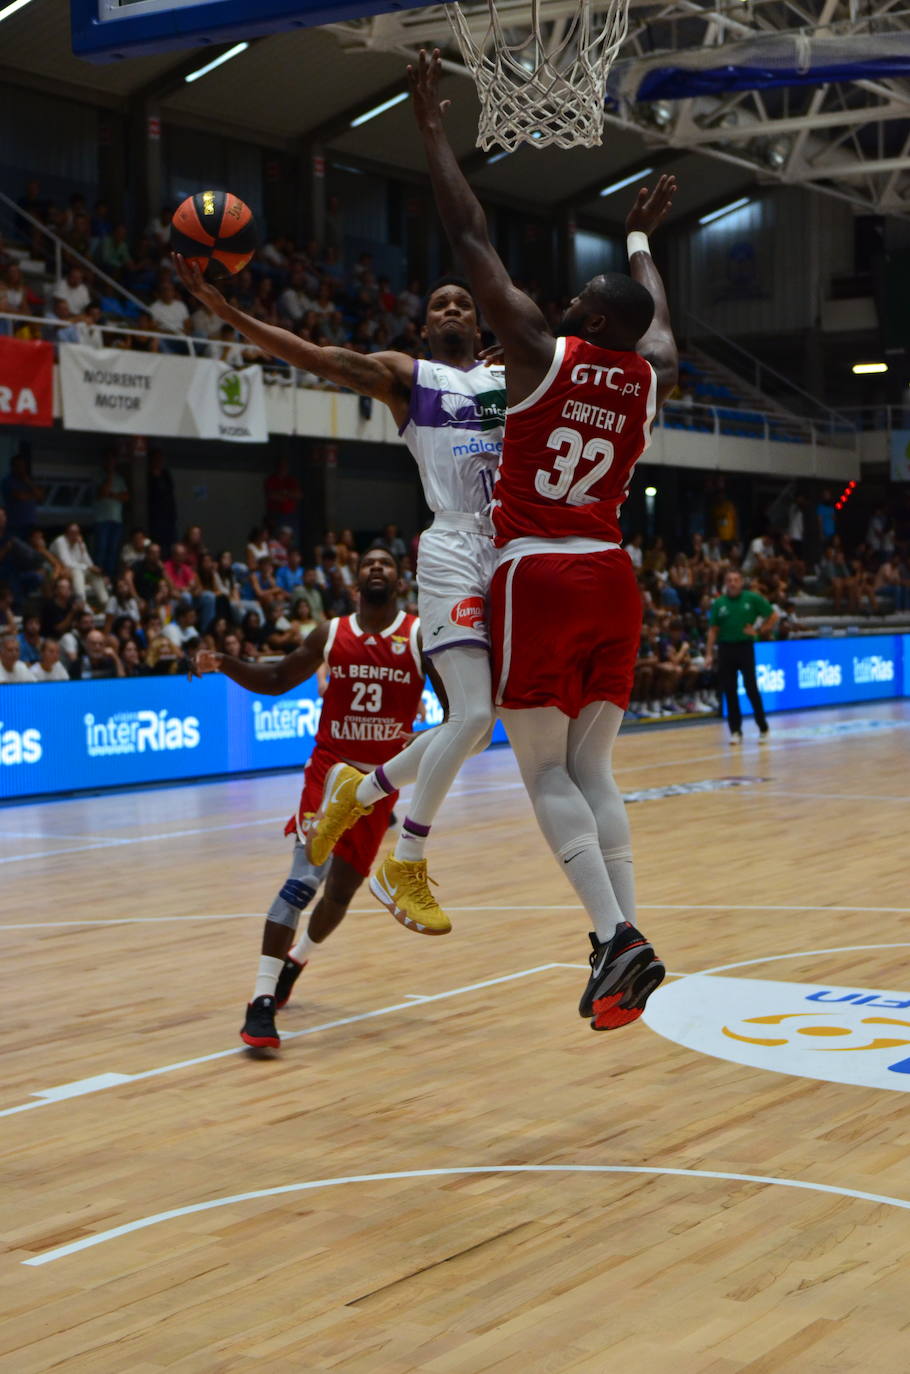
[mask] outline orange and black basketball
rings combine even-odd
[[[242,200],[228,192],[205,190],[197,193],[183,201],[174,212],[170,229],[170,239],[172,250],[198,265],[201,272],[212,280],[239,272],[248,264],[256,248],[256,230],[252,212]]]

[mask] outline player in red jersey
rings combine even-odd
[[[200,650],[195,659],[196,672],[219,671],[250,691],[265,695],[279,696],[306,681],[324,661],[331,669],[313,752],[306,765],[300,802],[284,833],[296,836],[290,874],[270,907],[265,923],[258,972],[240,1038],[254,1048],[277,1048],[280,1044],[274,1013],[286,1004],[297,977],[315,950],[342,921],[355,894],[369,873],[388,827],[397,792],[391,792],[363,811],[353,827],[342,836],[330,861],[316,868],[306,857],[305,842],[309,820],[316,811],[332,769],[349,763],[367,773],[396,755],[409,736],[420,705],[425,678],[418,619],[396,609],[399,584],[397,561],[387,550],[378,547],[363,555],[358,574],[360,605],[357,614],[325,622],[309,635],[301,647],[276,663],[252,664],[209,650]],[[302,938],[293,943],[300,915],[313,898],[324,877],[325,885]]]
[[[641,624],[641,602],[631,561],[622,549],[618,515],[635,464],[648,445],[655,413],[676,384],[678,361],[663,284],[650,255],[648,236],[666,218],[676,187],[673,176],[661,176],[652,194],[642,188],[627,219],[631,277],[612,273],[593,278],[573,300],[555,337],[540,310],[512,281],[490,241],[485,215],[462,173],[444,132],[438,87],[441,64],[438,50],[408,70],[415,114],[422,133],[440,218],[468,274],[473,294],[505,352],[508,418],[492,513],[499,558],[490,595],[494,693],[541,829],[592,921],[591,974],[578,1009],[597,1031],[615,1028],[637,1018],[666,972],[647,939],[636,928],[629,826],[611,767],[612,749],[630,694]]]

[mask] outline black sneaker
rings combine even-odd
[[[240,1033],[241,1039],[248,1045],[254,1048],[279,1048],[281,1043],[275,1024],[276,1001],[273,996],[261,995],[248,1004],[245,1021]]]
[[[283,1009],[290,999],[293,988],[300,974],[307,965],[307,961],[299,963],[288,955],[285,960],[276,985],[275,1001],[277,1010]]]
[[[605,1030],[617,1028],[640,1017],[648,997],[665,978],[665,968],[645,936],[628,922],[622,922],[609,942],[601,942],[591,933],[592,953],[590,957],[591,973],[587,986],[579,1004],[579,1015],[591,1019],[592,1030]]]

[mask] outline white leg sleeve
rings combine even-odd
[[[397,787],[413,775],[415,788],[395,851],[398,858],[408,860],[420,859],[430,827],[462,764],[486,738],[492,722],[490,667],[487,649],[471,646],[457,646],[442,652],[436,657],[435,665],[444,686],[449,705],[449,718],[383,768],[384,775]],[[418,751],[416,774],[412,772],[413,760],[407,759],[414,749]]]
[[[612,750],[624,713],[610,701],[591,704],[583,710],[577,720],[570,722],[568,734],[568,771],[582,792],[594,816],[601,850],[615,895],[626,921],[634,925],[636,916],[634,879],[630,831],[626,809],[612,772]]]
[[[595,814],[568,768],[569,734],[573,722],[555,707],[524,710],[502,710],[501,714],[540,827],[548,844],[587,912],[600,940],[609,940],[624,917],[613,891],[601,849]]]

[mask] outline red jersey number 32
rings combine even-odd
[[[614,445],[605,438],[595,437],[585,443],[581,434],[571,428],[560,426],[550,434],[546,446],[557,453],[551,471],[539,467],[535,476],[535,489],[541,496],[554,501],[563,501],[570,506],[580,506],[595,503],[598,498],[588,493],[609,470],[614,460]],[[593,464],[574,481],[580,462]]]

